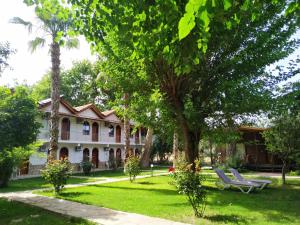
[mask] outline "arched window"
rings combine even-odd
[[[68,158],[68,149],[64,147],[65,148],[61,148],[60,152],[59,157],[60,160],[64,160]]]
[[[133,129],[134,128],[130,127],[130,138],[133,138]]]
[[[97,167],[98,169],[99,163],[99,152],[97,148],[94,148],[92,151],[92,162],[96,169]]]
[[[114,127],[115,126],[111,125],[109,127],[109,137],[114,137]]]
[[[89,161],[89,149],[87,148],[86,147],[83,151],[83,161]]]
[[[63,118],[61,125],[61,139],[64,140],[69,140],[70,138],[70,120],[67,118]]]
[[[99,127],[98,123],[94,122],[92,125],[92,141],[93,141],[97,142],[99,138],[98,139],[99,133]]]
[[[83,124],[83,135],[89,135],[90,133],[90,125],[86,120]]]
[[[121,141],[121,128],[118,124],[116,127],[116,143],[120,143]]]

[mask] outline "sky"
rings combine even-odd
[[[35,22],[36,18],[33,7],[29,7],[24,4],[22,0],[1,0],[0,15],[0,42],[9,41],[11,47],[17,50],[16,54],[11,55],[8,62],[10,65],[11,69],[5,69],[0,78],[0,85],[7,85],[12,86],[16,83],[14,82],[32,84],[39,80],[46,72],[50,70],[51,64],[49,50],[48,46],[46,45],[42,48],[37,49],[33,54],[28,49],[28,42],[36,37],[38,34],[33,30],[32,34],[29,34],[26,28],[21,25],[9,23],[9,20],[14,17],[19,17],[27,21]],[[61,49],[61,62],[62,68],[67,69],[71,68],[73,61],[87,59],[94,61],[96,57],[91,55],[89,46],[83,37],[79,37],[80,45],[78,49],[67,50],[65,49]]]
[[[9,20],[14,17],[20,17],[26,21],[35,22],[36,18],[33,7],[29,7],[24,4],[22,0],[1,0],[0,15],[0,42],[10,41],[11,47],[17,50],[16,54],[11,55],[8,62],[12,68],[4,70],[0,78],[0,85],[5,85],[12,86],[16,83],[26,83],[30,85],[38,81],[46,72],[50,70],[51,63],[50,60],[49,48],[45,46],[32,53],[28,49],[28,42],[36,37],[39,33],[34,32],[30,35],[24,26],[10,23]],[[94,61],[97,57],[92,55],[88,44],[83,37],[79,37],[80,45],[78,49],[67,50],[65,49],[61,49],[61,63],[62,69],[70,69],[73,61],[87,59]],[[297,57],[300,53],[300,49],[297,49],[288,59],[282,60],[279,64],[283,65],[287,64],[289,60]],[[290,80],[291,81],[300,81],[300,74]],[[300,37],[300,31],[295,35]],[[273,64],[270,68],[275,68]]]

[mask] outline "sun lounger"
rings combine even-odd
[[[228,170],[236,177],[238,181],[248,181],[256,183],[260,185],[260,189],[262,189],[267,186],[267,185],[273,183],[269,180],[265,180],[249,179],[245,179],[243,176],[242,178],[241,174],[235,169],[232,168]]]
[[[248,194],[249,193],[256,188],[260,188],[260,185],[256,183],[248,181],[238,181],[232,180],[227,176],[225,174],[223,170],[219,169],[215,169],[216,174],[217,174],[221,181],[216,183],[217,186],[223,189],[233,187],[235,187],[239,189],[244,193]]]

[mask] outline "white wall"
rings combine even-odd
[[[29,162],[33,165],[44,165],[47,161],[47,153],[43,152],[37,152],[33,154],[32,154],[29,159]]]

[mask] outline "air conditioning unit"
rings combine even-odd
[[[79,145],[75,146],[75,151],[82,151],[82,145],[81,144],[77,144]]]
[[[81,118],[76,118],[76,123],[78,124],[82,124],[83,123],[83,119]]]

